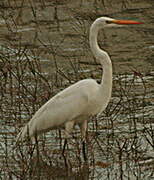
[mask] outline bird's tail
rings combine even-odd
[[[15,145],[16,144],[17,145],[21,142],[25,140],[26,138],[30,137],[29,134],[29,127],[27,124],[26,126],[22,128],[18,135],[17,136]]]
[[[15,141],[17,142],[14,144],[19,144],[20,141],[22,141],[22,137],[23,127],[22,129],[18,134]]]

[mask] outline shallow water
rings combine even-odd
[[[154,81],[154,66],[153,59],[154,55],[153,32],[154,1],[125,1],[119,0],[118,3],[113,0],[107,1],[49,1],[45,0],[41,1],[19,1],[2,1],[0,4],[1,13],[0,14],[0,65],[1,81],[0,86],[1,90],[0,121],[1,128],[0,139],[0,172],[2,179],[21,179],[22,175],[30,178],[33,171],[37,166],[30,168],[29,162],[34,159],[35,166],[35,154],[31,153],[31,146],[27,149],[12,151],[9,158],[8,153],[15,141],[15,138],[20,127],[29,120],[36,110],[51,97],[62,89],[81,79],[92,77],[99,81],[101,78],[101,71],[96,64],[89,47],[88,36],[90,26],[94,19],[101,16],[109,16],[114,18],[135,19],[143,22],[144,24],[137,26],[129,26],[124,28],[112,29],[106,29],[101,31],[98,39],[100,47],[105,49],[110,54],[113,64],[113,75],[114,83],[112,99],[107,109],[97,121],[95,117],[89,122],[88,137],[88,153],[89,167],[83,168],[81,173],[82,158],[80,137],[78,127],[73,135],[77,138],[70,138],[69,146],[67,154],[72,171],[69,175],[62,172],[66,170],[61,157],[60,152],[62,148],[59,131],[55,131],[46,134],[46,138],[39,142],[42,161],[40,161],[43,165],[40,177],[44,174],[57,179],[67,179],[71,177],[81,179],[113,179],[139,179],[150,180],[154,178],[154,144],[153,139],[154,123],[154,97],[153,93]],[[48,168],[56,170],[50,174]],[[12,168],[13,163],[16,167]]]

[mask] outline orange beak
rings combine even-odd
[[[112,23],[119,24],[127,25],[128,24],[142,24],[144,23],[132,20],[113,20]]]

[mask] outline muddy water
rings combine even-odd
[[[52,50],[57,56],[56,58],[60,65],[66,62],[66,56],[72,60],[76,58],[80,61],[91,61],[93,60],[88,43],[88,35],[89,27],[95,18],[103,15],[118,18],[122,18],[127,19],[127,18],[140,20],[144,23],[143,25],[117,29],[107,29],[100,32],[99,41],[100,46],[110,53],[109,54],[112,58],[114,69],[114,73],[127,72],[134,68],[141,71],[148,72],[152,69],[153,63],[152,59],[153,55],[153,1],[120,1],[116,4],[113,0],[109,2],[87,1],[77,1],[76,3],[72,1],[63,1],[55,3],[47,1],[26,3],[19,0],[19,1],[8,3],[4,1],[4,7],[9,11],[2,11],[0,22],[1,27],[0,31],[1,37],[1,45],[10,45],[14,49],[20,46],[27,47],[41,53],[40,58],[42,59],[48,59],[52,63],[53,59]]]
[[[148,1],[144,0],[134,1],[117,0],[115,4],[115,0],[105,1],[55,1],[26,1],[18,0],[16,1],[4,1],[0,2],[1,13],[0,16],[0,40],[1,58],[4,53],[9,61],[16,62],[21,59],[24,62],[37,59],[41,62],[42,74],[49,79],[49,83],[52,85],[54,79],[53,75],[57,69],[60,69],[60,76],[66,75],[67,78],[62,78],[62,87],[57,87],[53,86],[53,95],[71,83],[83,78],[92,77],[100,81],[101,76],[101,72],[97,66],[93,65],[95,61],[90,50],[88,40],[89,28],[91,24],[97,17],[104,16],[109,16],[114,18],[133,19],[141,21],[145,24],[137,26],[131,26],[123,28],[101,30],[98,41],[101,48],[103,48],[110,54],[113,64],[113,70],[114,86],[112,99],[107,109],[96,125],[92,120],[89,125],[88,138],[89,171],[84,170],[86,179],[152,179],[154,170],[153,138],[154,102],[153,88],[154,76],[154,65],[153,61],[154,51],[153,37],[154,37],[153,25],[154,9],[154,1]],[[44,97],[43,102],[36,104],[36,107],[26,101],[21,101],[21,104],[26,102],[29,108],[29,111],[22,108],[17,108],[19,100],[25,95],[16,97],[18,101],[10,100],[11,95],[0,94],[2,103],[1,110],[1,146],[0,150],[1,164],[0,173],[6,178],[13,170],[7,160],[8,155],[6,147],[9,148],[13,143],[20,126],[28,120],[39,106],[49,98],[42,95],[43,90],[38,92]],[[41,151],[46,152],[42,156],[45,160],[46,165],[56,168],[56,177],[51,172],[50,176],[59,179],[67,179],[68,177],[59,167],[64,168],[58,156],[60,140],[58,132],[55,131],[46,135],[46,147]],[[82,155],[75,148],[81,149],[80,144],[74,137],[70,144],[71,151],[69,157],[70,164],[73,168],[73,172],[69,177],[74,177],[81,178],[80,165],[80,159],[77,157]],[[17,175],[10,175],[14,179],[20,179],[20,171],[25,172],[17,161],[15,170]],[[28,81],[26,85],[32,88],[36,86],[36,82],[31,81],[31,74],[27,71]],[[2,82],[5,81],[5,69],[2,69]],[[22,49],[26,49],[26,55],[21,53]],[[3,66],[5,57],[0,62]],[[52,164],[49,160],[49,157],[53,159]],[[1,82],[1,89],[5,85]],[[15,163],[13,157],[10,162]],[[21,119],[20,122],[13,119]],[[54,151],[51,156],[51,149]],[[16,112],[12,116],[11,112]],[[77,136],[79,134],[77,128]],[[9,86],[10,82],[6,85]]]

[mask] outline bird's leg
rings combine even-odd
[[[62,155],[64,159],[65,167],[68,168],[67,157],[66,159],[64,152],[65,154],[65,150],[67,143],[67,139],[65,137],[64,144],[62,154]]]
[[[66,157],[65,156],[65,151],[67,143],[67,140],[69,136],[70,132],[71,132],[74,125],[74,121],[68,121],[65,125],[65,139],[62,153],[64,159],[65,165],[68,169],[69,166],[68,161]]]
[[[87,162],[86,147],[86,144],[84,139],[82,142],[82,148],[84,161]]]
[[[67,143],[67,139],[65,138],[63,147],[62,154],[64,155],[65,150]]]
[[[87,154],[86,156],[87,152],[86,143],[86,139],[87,125],[87,120],[86,120],[81,124],[80,129],[81,129],[82,141],[82,149],[84,161],[87,162]]]
[[[72,130],[74,125],[74,121],[68,121],[67,123],[66,121],[65,128],[65,139],[64,144],[63,153],[64,153],[67,142],[67,140]]]

